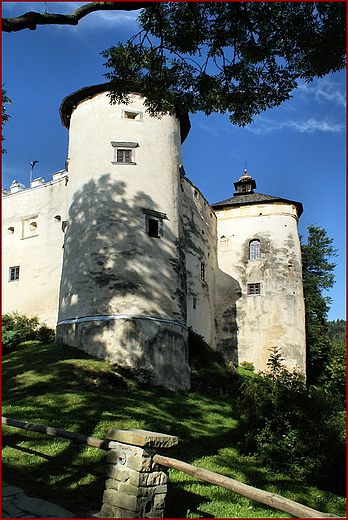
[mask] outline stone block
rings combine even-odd
[[[132,470],[128,468],[121,468],[116,465],[110,464],[108,464],[106,468],[106,476],[115,480],[123,482],[127,481],[130,479]],[[133,472],[136,473],[138,472]]]
[[[112,489],[104,490],[103,498],[103,502],[117,507],[131,511],[139,511],[142,501],[142,499],[135,496],[128,495],[124,494]]]
[[[100,511],[99,516],[99,518],[140,518],[139,513],[133,512],[135,511],[130,511],[108,504],[103,504]]]
[[[178,437],[160,433],[137,429],[131,430],[121,430],[111,428],[107,434],[106,439],[120,442],[137,446],[145,447],[165,448],[169,448],[178,444]]]
[[[131,511],[141,511],[146,505],[151,504],[150,510],[164,509],[165,503],[166,493],[156,493],[156,488],[138,488],[138,495],[133,495],[112,489],[108,489],[104,491],[103,499],[103,503],[107,504]]]
[[[107,458],[107,462],[114,464],[118,466],[125,466],[131,469],[142,472],[148,472],[159,467],[153,462],[151,457],[149,453],[143,449],[139,447],[135,446],[131,446],[119,443],[117,449],[112,449],[108,451]]]
[[[165,505],[166,493],[162,493],[164,494],[156,494],[154,495],[154,499],[153,506],[154,504],[154,509],[164,509]]]
[[[156,471],[149,473],[140,473],[134,470],[127,468],[122,468],[116,465],[108,464],[106,470],[106,476],[111,479],[121,482],[128,482],[134,486],[156,486],[166,484],[168,480],[168,477],[166,473],[160,471]]]

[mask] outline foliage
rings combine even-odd
[[[193,331],[192,327],[189,327],[189,361],[190,367],[194,369],[205,368],[211,364],[215,363],[224,367],[226,364],[225,360],[219,352],[213,350],[206,342],[203,336]]]
[[[37,340],[43,343],[53,342],[55,338],[55,334],[53,330],[44,325],[39,326],[39,321],[37,317],[28,318],[15,312],[15,313],[6,314],[2,316],[2,348],[3,352],[7,352],[16,348],[20,344],[32,340]]]
[[[281,354],[281,349],[277,347],[272,347],[272,348],[268,350],[270,351],[270,355],[266,365],[267,365],[273,381],[276,381],[278,377],[279,377],[283,370],[283,366],[282,361],[284,361],[284,359]]]
[[[311,387],[309,391],[306,387],[303,375],[286,369],[281,362],[275,349],[278,362],[270,361],[271,372],[260,373],[254,378],[245,378],[242,384],[239,402],[241,434],[239,446],[243,453],[253,455],[264,465],[276,471],[281,471],[293,478],[314,484],[333,492],[345,493],[345,409],[343,401],[327,394],[323,389]]]
[[[341,2],[155,2],[141,12],[139,19],[141,30],[124,44],[120,42],[102,53],[106,61],[105,66],[112,70],[105,75],[112,83],[111,101],[128,102],[128,92],[139,92],[146,95],[150,114],[174,113],[177,104],[190,112],[203,111],[207,116],[213,112],[230,113],[230,120],[235,124],[243,126],[253,121],[254,116],[289,99],[300,78],[307,81],[344,68],[346,44],[345,4]]]
[[[309,384],[316,384],[322,382],[325,368],[329,361],[330,345],[330,341],[327,334],[328,330],[327,323],[327,314],[329,310],[330,298],[322,295],[323,290],[327,290],[333,286],[334,282],[334,278],[333,271],[336,265],[329,262],[330,258],[337,256],[337,252],[332,245],[333,239],[327,236],[327,230],[313,225],[308,225],[308,235],[306,244],[301,243],[303,278],[303,284],[305,303],[306,333],[307,363],[307,376]]]
[[[12,101],[7,95],[7,94],[6,90],[2,87],[2,141],[6,140],[5,139],[3,135],[3,127],[5,123],[9,120],[11,116],[7,113],[6,105],[12,103]],[[7,153],[7,152],[3,147],[2,149],[2,153]]]
[[[346,344],[346,321],[342,319],[338,319],[335,321],[329,321],[327,322],[328,330],[328,336],[331,342],[334,343],[342,343]]]
[[[318,510],[342,516],[345,516],[345,500],[337,495],[315,488],[263,467],[254,457],[243,456],[236,448],[239,429],[237,399],[206,395],[196,392],[177,392],[161,388],[145,387],[118,375],[119,370],[72,347],[34,344],[29,348],[10,352],[3,357],[3,415],[28,422],[47,425],[104,439],[109,428],[131,429],[137,428],[177,435],[180,441],[170,456],[296,501]],[[4,425],[2,444],[3,478],[10,483],[21,487],[37,496],[37,489],[40,497],[52,501],[52,496],[64,507],[73,512],[80,518],[91,518],[90,510],[99,510],[105,482],[105,452],[69,441],[14,428]],[[169,481],[165,515],[170,518],[200,518],[204,517],[227,518],[289,518],[287,514],[264,506],[221,488],[207,484],[176,470],[169,470]]]
[[[205,341],[203,337],[197,333],[190,327],[189,330],[189,362],[191,369],[191,389],[201,392],[206,395],[219,395],[232,396],[237,395],[239,391],[240,379],[238,372],[233,365],[228,365],[220,353],[212,349]]]
[[[346,375],[347,371],[346,358],[346,345],[342,343],[331,344],[331,346],[328,363],[325,368],[325,374],[324,389],[332,395],[339,395],[344,401],[346,397]]]
[[[55,331],[45,325],[41,325],[38,330],[37,333],[36,337],[40,342],[44,344],[51,343],[55,341]]]
[[[4,352],[14,349],[22,342],[36,339],[39,326],[39,321],[37,317],[29,318],[23,315],[19,315],[18,313],[13,313],[11,314],[6,314],[2,316],[2,348]]]
[[[239,364],[239,367],[243,368],[244,370],[248,370],[252,372],[256,371],[254,366],[253,363],[245,361],[244,361]]]

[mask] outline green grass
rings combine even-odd
[[[212,397],[195,392],[181,392],[141,385],[129,379],[129,373],[114,368],[75,349],[54,344],[44,345],[37,342],[27,342],[15,351],[3,356],[3,416],[80,433],[103,439],[110,427],[123,429],[140,428],[179,436],[179,445],[171,452],[170,456],[302,503],[315,509],[345,517],[345,499],[314,488],[263,468],[251,457],[241,456],[235,448],[238,435],[238,417],[234,413],[234,398]],[[100,450],[53,437],[11,427],[4,425],[3,430],[3,479],[26,490],[63,506],[81,516],[89,509],[100,510],[105,478],[105,452]],[[221,488],[202,482],[175,470],[169,470],[169,481],[166,510],[166,517],[187,518],[215,517],[220,518],[291,518],[291,516],[259,504]]]

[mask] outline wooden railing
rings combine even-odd
[[[198,479],[224,488],[234,492],[247,498],[288,513],[299,518],[342,518],[330,513],[324,513],[285,498],[279,495],[262,490],[239,482],[235,480],[201,468],[188,464],[184,462],[155,453],[152,457],[153,462],[162,466],[175,469],[190,475]],[[36,432],[64,438],[76,442],[108,451],[117,443],[113,441],[102,440],[84,435],[55,428],[23,422],[18,420],[2,417],[2,423],[11,426]]]

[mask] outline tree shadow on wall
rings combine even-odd
[[[59,320],[96,316],[146,316],[170,320],[186,325],[186,277],[184,243],[173,208],[159,207],[151,197],[142,191],[131,191],[123,180],[113,181],[109,173],[96,180],[90,180],[77,191],[70,207],[64,247],[64,254],[60,292],[60,303]],[[93,355],[104,358],[110,346],[110,340],[114,336],[113,327],[119,327],[118,346],[124,357],[131,357],[141,363],[143,354],[139,348],[139,336],[146,337],[147,325],[139,325],[138,336],[134,337],[134,321],[101,320],[97,322],[84,322],[84,340],[93,343],[93,351],[87,350]],[[162,219],[163,231],[159,237],[148,236],[146,219],[150,211],[168,215]],[[168,356],[170,347],[174,356],[179,332],[172,331],[172,344],[166,346],[163,338],[163,356]],[[158,349],[148,341],[149,357],[158,357]],[[78,345],[65,341],[73,346]]]
[[[215,325],[216,329],[217,343],[216,347],[226,360],[233,363],[238,366],[239,362],[238,351],[238,339],[237,310],[236,303],[242,294],[240,285],[234,278],[217,268],[215,276],[216,292],[216,302],[215,306],[216,310]]]

